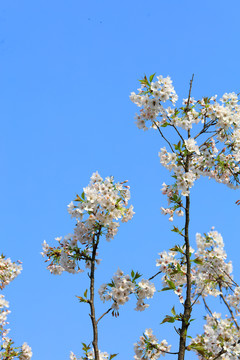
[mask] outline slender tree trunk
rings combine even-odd
[[[97,248],[99,240],[99,235],[97,235],[97,239],[95,242],[95,236],[93,239],[93,246],[91,263],[90,282],[90,298],[89,302],[91,311],[90,315],[92,323],[93,333],[93,340],[92,342],[94,350],[94,359],[96,360],[100,360],[99,356],[98,341],[98,330],[96,317],[95,313],[94,294],[95,271],[95,261]]]
[[[191,309],[191,270],[190,253],[189,230],[189,224],[190,218],[189,214],[190,208],[190,195],[186,196],[185,223],[185,253],[187,269],[186,279],[187,281],[186,298],[184,304],[184,313],[182,319],[182,326],[180,330],[180,340],[179,347],[178,360],[184,360],[185,355],[186,343],[187,330],[189,325],[189,321],[191,316],[192,307]],[[189,171],[189,155],[187,155],[185,167],[185,173]],[[190,131],[189,136],[190,138]]]

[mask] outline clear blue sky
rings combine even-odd
[[[118,267],[128,274],[133,267],[148,277],[156,272],[155,263],[158,252],[170,247],[177,241],[176,235],[170,232],[171,224],[160,213],[160,207],[166,205],[166,199],[160,194],[161,184],[169,179],[167,171],[161,168],[157,154],[163,144],[156,133],[139,131],[133,122],[136,108],[129,100],[129,93],[136,90],[140,76],[155,73],[171,76],[180,98],[187,97],[189,80],[194,72],[193,97],[198,97],[240,91],[239,42],[240,28],[239,23],[240,1],[203,0],[199,1],[181,0],[125,1],[93,0],[85,1],[77,0],[59,1],[2,0],[0,6],[0,80],[1,222],[1,252],[15,260],[23,260],[23,272],[5,291],[13,313],[9,316],[11,333],[17,344],[27,341],[34,351],[33,360],[68,360],[70,349],[80,355],[81,342],[90,342],[92,337],[87,306],[78,303],[74,295],[81,295],[87,286],[86,273],[75,276],[65,274],[57,278],[47,271],[40,253],[43,240],[53,244],[54,238],[71,232],[74,225],[67,212],[67,204],[88,184],[91,173],[97,170],[103,176],[114,175],[117,180],[129,180],[136,215],[132,221],[122,225],[117,237],[110,243],[102,242],[100,256],[103,260],[97,275],[97,286],[109,280]],[[240,196],[239,191],[232,191],[206,179],[197,182],[192,192],[191,236],[194,243],[194,233],[209,231],[213,225],[221,232],[225,240],[229,259],[233,260],[235,279],[240,281],[239,246],[239,223],[240,209],[233,204]],[[122,308],[118,319],[106,317],[100,327],[100,350],[119,354],[118,360],[132,359],[133,355],[133,344],[146,328],[152,327],[158,339],[166,338],[176,350],[177,338],[171,325],[158,325],[177,299],[159,292],[151,302],[152,306],[143,313],[134,312],[135,299]],[[98,303],[98,314],[107,308]],[[160,289],[160,279],[154,283]]]

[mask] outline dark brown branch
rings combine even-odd
[[[206,124],[206,122],[204,125],[202,129],[194,138],[194,139],[198,138],[201,134],[206,133],[208,129],[212,126],[216,124],[216,121],[215,120],[211,120],[210,122]],[[213,131],[217,133],[217,132],[221,131],[220,130],[218,131]]]
[[[193,307],[199,298],[201,295],[202,297],[202,294],[205,288],[205,285],[199,294],[198,294],[196,298],[191,305],[191,307]]]
[[[159,132],[162,137],[168,144],[172,151],[174,152],[174,151],[171,144],[166,138],[163,134],[160,128],[154,120],[153,122],[154,124],[157,128]]]
[[[112,306],[111,308],[109,308],[106,312],[101,315],[97,321],[97,325],[99,321],[112,310]]]
[[[205,308],[207,309],[210,315],[214,318],[218,325],[217,319],[216,318],[215,319],[211,310],[207,304],[205,299],[204,298],[203,296],[203,300]]]
[[[154,275],[149,278],[148,279],[149,282],[151,280],[161,273],[163,272],[161,271],[158,272]]]
[[[94,359],[96,360],[100,360],[99,354],[98,343],[98,330],[96,317],[95,313],[94,294],[95,289],[94,285],[95,281],[95,261],[97,249],[99,241],[101,228],[100,228],[98,232],[98,233],[93,235],[92,246],[91,268],[90,275],[90,298],[89,303],[91,312],[90,313],[90,317],[92,322],[93,334],[93,340],[92,342],[94,350]]]
[[[180,330],[180,336],[179,349],[178,360],[184,360],[185,355],[186,345],[187,331],[190,323],[189,322],[191,315],[192,308],[191,303],[191,272],[190,249],[189,231],[190,213],[190,195],[186,196],[185,215],[185,228],[184,226],[185,234],[185,249],[186,247],[185,253],[187,268],[186,276],[187,278],[187,283],[186,298],[184,304],[184,313],[182,319],[182,326]],[[185,173],[189,172],[189,166],[190,158],[187,154],[185,165]],[[190,83],[190,87],[189,96],[190,96],[193,77]],[[188,130],[188,138],[190,138],[190,130]]]
[[[171,124],[168,124],[173,127],[181,139],[183,143],[184,141],[184,139],[180,133],[175,125]]]
[[[189,109],[190,101],[192,88],[193,78],[194,80],[194,75],[193,73],[192,78],[190,81],[189,93],[188,98],[186,110],[186,113]]]
[[[240,330],[239,326],[234,316],[233,312],[231,308],[227,302],[224,296],[222,295],[224,294],[221,294],[220,297],[223,301],[228,309],[229,313],[230,313],[231,317],[235,324],[238,330]],[[219,286],[221,293],[222,293],[222,287],[220,284]]]
[[[222,354],[226,353],[226,350],[222,349],[212,360],[215,360],[219,358]]]

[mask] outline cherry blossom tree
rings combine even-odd
[[[237,320],[239,313],[239,287],[233,279],[231,262],[226,261],[227,256],[224,250],[224,244],[221,235],[213,228],[208,234],[196,234],[197,252],[190,245],[189,231],[190,209],[190,190],[199,176],[206,176],[235,190],[239,184],[240,138],[240,109],[238,95],[234,93],[224,94],[218,103],[217,96],[196,100],[191,96],[193,77],[190,83],[188,98],[184,99],[180,108],[175,107],[178,98],[170,78],[159,76],[155,82],[152,74],[148,80],[146,76],[141,81],[141,87],[138,94],[132,93],[130,98],[140,108],[140,112],[136,116],[136,122],[139,129],[147,130],[151,128],[158,132],[168,148],[162,147],[159,154],[161,164],[171,172],[174,182],[168,185],[163,184],[162,193],[168,196],[168,208],[161,208],[164,215],[169,215],[169,220],[174,221],[174,215],[185,216],[184,227],[180,229],[174,225],[172,231],[177,233],[182,240],[182,245],[177,245],[161,253],[157,263],[162,273],[163,290],[172,290],[178,297],[183,306],[183,311],[178,315],[173,307],[170,314],[163,319],[163,323],[179,321],[182,326],[176,330],[179,336],[179,346],[176,352],[179,360],[184,360],[186,351],[195,351],[201,359],[237,359],[240,355],[239,326]],[[147,330],[135,347],[135,359],[157,359],[163,353],[162,348],[164,342],[166,349],[165,353],[170,351],[166,341],[158,343],[151,330]],[[202,300],[208,313],[203,334],[191,339],[188,345],[189,329],[192,320],[191,316],[193,307]],[[213,313],[207,303],[208,296],[220,297],[227,308],[228,316],[222,318],[221,314]],[[174,144],[165,136],[164,131],[165,127],[170,127],[178,139]]]
[[[172,229],[178,236],[178,243],[160,253],[156,261],[157,272],[147,279],[142,278],[138,272],[133,271],[128,276],[119,268],[110,281],[102,285],[98,291],[101,301],[111,303],[104,313],[97,317],[95,301],[96,292],[95,285],[95,272],[100,260],[98,256],[99,244],[104,238],[108,241],[114,238],[118,230],[120,220],[126,223],[134,214],[132,206],[128,206],[130,195],[129,188],[125,182],[115,183],[113,177],[108,177],[104,180],[97,172],[92,175],[90,183],[68,206],[68,213],[77,220],[74,232],[62,238],[56,238],[58,245],[53,247],[44,242],[42,255],[47,257],[48,269],[52,274],[59,275],[65,271],[72,273],[83,272],[83,264],[87,269],[89,280],[89,287],[78,300],[89,305],[93,333],[92,345],[83,343],[83,354],[80,358],[71,352],[70,360],[83,360],[90,359],[101,360],[113,358],[117,355],[99,351],[98,334],[98,325],[102,318],[108,314],[118,316],[120,307],[128,301],[131,295],[136,297],[136,311],[142,311],[149,307],[147,299],[153,298],[156,288],[152,280],[158,276],[162,276],[162,286],[159,290],[172,292],[182,307],[182,311],[178,313],[173,306],[169,311],[169,315],[163,315],[162,323],[176,323],[180,326],[175,328],[179,340],[175,350],[165,339],[158,341],[151,328],[147,329],[134,346],[135,360],[157,359],[161,356],[173,355],[180,360],[185,359],[186,351],[196,353],[200,359],[238,359],[240,355],[240,327],[238,323],[240,295],[240,287],[233,279],[232,264],[227,258],[222,237],[214,228],[203,234],[196,233],[196,249],[189,234],[191,189],[200,176],[206,176],[233,189],[239,186],[240,136],[240,109],[238,95],[234,93],[224,94],[218,103],[216,96],[196,100],[191,96],[192,91],[193,77],[190,83],[188,95],[179,108],[175,107],[178,99],[170,78],[166,77],[151,75],[149,79],[145,76],[142,80],[138,94],[132,93],[130,98],[141,110],[136,116],[137,127],[145,131],[151,129],[157,131],[165,145],[159,152],[160,163],[171,173],[173,180],[171,184],[162,183],[162,193],[167,196],[168,206],[161,208],[163,214],[168,216],[172,223],[176,215],[184,218],[182,230],[174,225]],[[203,334],[191,334],[192,310],[202,302],[207,312]],[[209,297],[220,298],[229,315],[222,315],[212,311],[208,302]],[[165,132],[167,126],[174,133],[170,140]]]

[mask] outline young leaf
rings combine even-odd
[[[173,323],[175,322],[175,318],[168,315],[166,315],[166,316],[160,324],[162,324],[166,322]]]
[[[176,313],[174,305],[172,309],[171,308],[171,312],[175,317]]]
[[[82,200],[77,193],[75,200],[74,198],[74,201],[82,201]]]
[[[161,127],[163,127],[163,128],[168,126],[170,124],[166,122],[162,124]]]
[[[201,265],[203,265],[203,261],[201,259],[197,258],[192,261],[195,263]]]
[[[111,354],[109,358],[109,360],[111,360],[119,354]]]
[[[173,289],[169,287],[165,287],[160,290],[158,291],[164,291],[171,290]]]
[[[149,81],[151,83],[156,73],[155,73],[151,75],[150,74]]]
[[[176,288],[175,284],[173,284],[175,283],[170,280],[167,280],[167,282],[170,288],[175,290]]]

